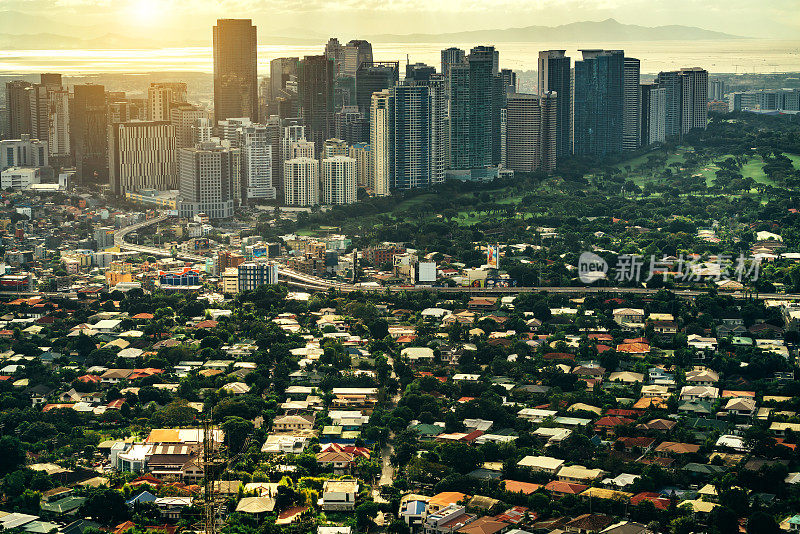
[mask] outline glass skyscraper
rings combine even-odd
[[[624,117],[624,52],[620,50],[582,50],[583,60],[575,62],[574,99],[574,151],[576,155],[601,157],[622,151],[622,137]]]

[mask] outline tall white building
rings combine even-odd
[[[337,156],[349,156],[349,149],[346,141],[340,139],[332,138],[325,141],[323,147],[323,153],[321,156],[323,159],[330,158]]]
[[[655,86],[650,90],[649,113],[649,138],[648,140],[649,144],[666,141],[667,115],[667,88]]]
[[[315,145],[313,142],[302,139],[303,140],[296,141],[291,144],[288,150],[287,159],[306,158],[315,158]]]
[[[233,216],[236,202],[235,190],[240,178],[240,151],[215,137],[192,148],[183,148],[179,151],[180,201],[180,216],[190,218],[203,212],[213,219],[225,219]]]
[[[708,71],[698,67],[681,69],[680,73],[681,83],[681,133],[685,134],[694,129],[706,129],[708,120]]]
[[[238,147],[239,137],[239,130],[242,128],[252,126],[253,122],[248,118],[231,118],[218,121],[217,127],[220,139],[224,141],[229,141],[234,148]]]
[[[372,175],[373,166],[371,145],[364,143],[356,143],[349,147],[349,156],[357,161],[357,167],[356,178],[358,187],[374,189],[374,178]]]
[[[299,158],[289,159],[284,162],[284,188],[285,204],[291,206],[311,206],[319,204],[319,162],[316,158],[300,157]]]
[[[265,125],[253,125],[239,129],[239,145],[242,157],[241,167],[243,180],[242,186],[246,199],[272,200],[276,198],[276,190],[273,184],[273,158],[270,131]]]
[[[23,134],[20,139],[14,139],[0,140],[0,170],[12,167],[44,167],[48,165],[49,150],[46,142],[38,139],[33,139],[27,134]]]
[[[147,118],[151,121],[171,121],[171,113],[170,109],[173,104],[187,102],[187,87],[185,83],[179,82],[153,82],[148,89],[147,104]]]
[[[70,155],[71,151],[71,141],[69,127],[69,91],[66,89],[56,89],[49,91],[48,96],[49,133],[48,138],[49,150],[49,154],[54,157],[65,157]]]
[[[155,189],[161,191],[177,189],[177,155],[175,141],[175,130],[171,123],[164,121],[132,121],[125,123],[117,123],[109,125],[108,144],[109,180],[112,192],[116,195],[123,195],[127,192],[134,192],[143,189]]]
[[[176,141],[176,148],[193,147],[196,143],[207,139],[198,139],[197,134],[197,124],[199,119],[209,119],[209,115],[207,111],[197,106],[186,103],[176,103],[170,109],[169,120],[175,129]],[[210,136],[210,126],[209,128],[209,138]]]
[[[323,203],[331,205],[334,204],[351,204],[356,202],[356,175],[357,163],[355,159],[346,156],[336,155],[322,160],[323,183]]]
[[[390,90],[384,90],[372,94],[370,118],[370,143],[372,154],[372,182],[370,186],[376,196],[389,196],[391,180],[392,148],[392,114],[393,98]]]

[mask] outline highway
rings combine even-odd
[[[433,291],[444,294],[468,293],[473,296],[497,296],[536,292],[546,292],[554,294],[579,295],[601,294],[608,295],[653,295],[660,289],[633,287],[595,287],[589,286],[567,287],[549,287],[545,286],[480,288],[472,287],[430,287],[426,286],[364,287],[351,284],[333,281],[295,271],[278,262],[278,275],[280,280],[295,288],[310,291],[326,291],[333,289],[343,292],[352,292],[356,291],[371,292]],[[133,244],[125,241],[127,234],[142,228],[168,220],[168,215],[161,216],[122,228],[115,233],[115,245],[122,250],[127,250],[160,257],[173,257],[172,252],[166,249]],[[763,300],[800,300],[800,294],[768,293],[760,293],[756,295],[746,295],[740,292],[727,293],[737,299],[752,298]],[[205,262],[207,257],[195,254],[177,252],[174,257],[182,260],[196,262]],[[678,297],[692,299],[708,291],[702,290],[673,290]]]

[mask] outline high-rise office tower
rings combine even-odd
[[[372,154],[372,184],[370,184],[376,196],[385,196],[389,194],[392,179],[393,143],[394,131],[393,116],[394,100],[391,90],[387,89],[372,95],[370,131],[370,143]]]
[[[373,168],[371,145],[367,143],[354,143],[349,148],[349,157],[356,160],[356,183],[358,187],[374,189],[374,179],[372,174]]]
[[[467,62],[450,64],[448,68],[448,77],[445,82],[447,99],[447,139],[448,167],[452,169],[470,169],[470,119],[471,102],[470,87],[470,69]]]
[[[643,146],[666,141],[666,98],[667,92],[666,88],[660,87],[656,84],[642,84],[642,130]]]
[[[29,134],[24,134],[18,139],[9,139],[0,141],[0,171],[12,167],[44,167],[49,164],[47,144],[43,141],[31,138]]]
[[[515,72],[511,69],[501,69],[500,74],[501,79],[504,87],[507,93],[516,93],[518,87],[517,80],[517,76]]]
[[[365,40],[351,40],[342,49],[342,55],[343,65],[341,74],[350,77],[355,77],[357,72],[363,63],[373,63],[373,52],[371,43]]]
[[[506,112],[506,166],[515,171],[531,173],[540,170],[549,171],[554,169],[556,164],[557,114],[558,106],[556,93],[550,92],[542,95],[524,94],[515,93],[508,96]]]
[[[557,101],[558,105],[556,123],[556,133],[557,157],[562,158],[572,154],[572,93],[571,70],[571,58],[565,54],[566,50],[539,51],[538,66],[538,80],[537,89],[538,95],[554,91],[557,95]]]
[[[637,150],[641,144],[641,96],[640,73],[640,61],[635,58],[630,58],[626,57],[624,60],[624,105],[623,112],[624,116],[623,123],[623,150],[628,151]]]
[[[575,62],[574,101],[574,151],[576,155],[601,157],[622,151],[622,136],[624,117],[624,52],[620,50],[582,50],[583,59]]]
[[[19,80],[6,82],[6,105],[8,112],[8,118],[9,130],[8,134],[10,139],[19,139],[24,135],[32,135],[30,108],[30,100],[28,94],[28,89],[33,85],[28,82]]]
[[[272,115],[266,121],[265,126],[267,130],[268,141],[271,147],[272,185],[276,191],[276,198],[279,199],[283,198],[282,179],[282,169],[280,157],[281,153],[281,139],[283,128],[280,118],[276,115]]]
[[[640,117],[641,121],[640,122],[640,146],[643,147],[650,145],[650,119],[649,112],[650,108],[651,94],[654,87],[657,87],[652,83],[642,83],[640,86],[640,102],[641,106]]]
[[[171,121],[170,109],[172,105],[179,103],[186,103],[188,99],[187,92],[187,87],[185,83],[175,82],[155,82],[150,84],[148,89],[147,104],[147,118],[151,121]]]
[[[238,144],[241,150],[241,163],[243,200],[275,200],[277,191],[273,185],[273,161],[271,131],[266,125],[252,125],[240,128],[238,132],[239,140]]]
[[[412,81],[429,81],[431,76],[436,73],[436,68],[423,63],[418,63],[410,64],[410,63],[406,65],[405,79]]]
[[[186,147],[193,147],[197,141],[197,138],[195,130],[198,119],[208,119],[209,115],[207,111],[189,103],[176,103],[171,106],[170,110],[169,119],[175,130],[176,140],[176,150]]]
[[[453,47],[441,51],[441,73],[446,81],[450,73],[450,67],[453,65],[460,65],[466,63],[466,54],[464,50]]]
[[[446,163],[444,132],[444,93],[443,80],[437,75],[428,82],[402,82],[390,90],[393,103],[391,124],[393,128],[393,147],[391,157],[391,188],[404,189],[424,187],[443,182]]]
[[[215,120],[218,121],[233,117],[245,117],[258,121],[257,37],[257,30],[250,19],[219,19],[213,29],[214,83],[214,104]]]
[[[221,140],[230,142],[232,148],[238,148],[240,139],[239,132],[241,128],[251,126],[253,125],[253,121],[248,118],[229,118],[229,119],[218,122],[217,127],[218,136]]]
[[[496,84],[496,78],[498,74],[499,55],[495,48],[490,46],[479,46],[471,49],[468,59],[470,71],[469,83],[470,87],[469,136],[470,168],[478,168],[488,166],[499,161],[499,136],[499,112],[501,105],[496,101],[506,93],[499,94]],[[492,154],[496,146],[498,150],[496,155]]]
[[[166,121],[136,121],[127,123],[117,123],[109,125],[108,130],[109,183],[113,194],[123,197],[126,192],[134,192],[142,189],[173,190],[178,187],[177,176],[177,155],[175,143],[175,130],[171,123]]]
[[[343,47],[337,38],[333,37],[327,41],[324,51],[324,55],[333,62],[334,68],[334,76],[340,75],[343,68]]]
[[[270,61],[270,88],[271,86],[270,96],[273,100],[279,97],[281,91],[286,88],[287,83],[292,78],[297,76],[297,67],[300,59],[296,57],[287,57],[283,58],[277,58]]]
[[[369,122],[357,106],[347,106],[335,113],[334,120],[334,132],[336,137],[344,140],[349,144],[364,142],[368,142],[369,138]]]
[[[288,160],[284,162],[284,182],[285,204],[289,206],[311,206],[319,204],[319,161],[315,158],[301,157]]]
[[[668,71],[659,73],[656,79],[657,86],[664,89],[666,94],[666,104],[665,129],[667,137],[676,136],[680,136],[681,132],[682,90],[682,83],[681,76],[679,71]]]
[[[685,134],[695,129],[706,129],[708,120],[708,72],[699,67],[681,69],[681,92],[682,96],[681,109],[681,133]]]
[[[321,154],[321,158],[324,159],[332,158],[338,156],[342,156],[349,157],[349,149],[348,144],[343,139],[332,138],[325,141],[323,146],[323,150]]]
[[[356,202],[356,177],[357,163],[355,159],[341,155],[336,155],[322,160],[322,175],[323,173],[322,186],[323,204],[333,205],[338,204],[351,204]]]
[[[241,176],[240,167],[241,156],[239,149],[230,147],[228,143],[213,138],[194,147],[182,148],[179,152],[180,202],[180,217],[190,218],[203,212],[214,220],[233,217],[236,202],[235,191]]]
[[[395,61],[375,62],[372,61],[368,62],[363,62],[356,73],[356,105],[369,121],[372,94],[389,88],[397,84],[399,75],[399,63]]]
[[[77,174],[80,180],[107,183],[108,175],[108,150],[107,109],[105,91],[104,86],[91,84],[74,85],[74,97],[72,102],[71,119],[71,135],[74,146]]]
[[[332,60],[323,55],[318,56],[307,56],[298,64],[298,95],[301,113],[306,129],[306,137],[315,144],[317,151],[321,150],[323,142],[330,137],[333,130],[334,96],[334,68]]]
[[[27,89],[29,99],[31,127],[31,136],[47,142],[49,137],[49,108],[48,87],[42,84],[34,84]]]
[[[446,69],[448,73],[446,93],[449,104],[448,117],[448,141],[449,167],[453,169],[465,169],[486,167],[500,162],[500,121],[501,109],[505,106],[506,86],[498,70],[499,54],[493,47],[479,46],[472,49],[464,62],[459,63],[453,62],[461,56],[452,48],[441,52],[447,63]]]
[[[70,156],[72,151],[72,147],[70,131],[70,97],[68,89],[59,87],[48,90],[48,119],[49,127],[48,140],[50,155],[56,158],[66,158]]]
[[[41,73],[40,76],[40,84],[50,89],[58,89],[62,88],[62,75],[59,73]]]

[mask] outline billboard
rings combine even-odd
[[[496,269],[499,268],[499,245],[487,245],[487,267]]]

